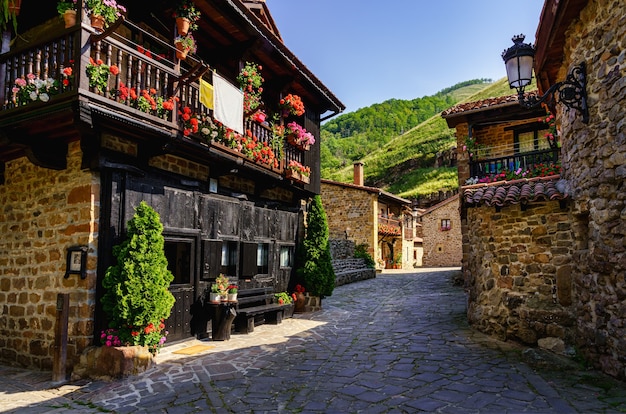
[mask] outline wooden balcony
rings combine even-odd
[[[482,178],[491,175],[497,174],[503,171],[515,171],[521,168],[523,171],[530,170],[541,164],[546,165],[557,165],[559,161],[559,154],[560,150],[557,148],[521,153],[490,158],[474,160],[470,161],[470,177]]]
[[[382,235],[395,236],[402,236],[402,229],[401,222],[395,219],[391,219],[383,216],[378,216],[378,233]]]
[[[269,126],[246,118],[243,134],[235,134],[215,121],[213,111],[200,103],[200,79],[212,84],[212,71],[206,64],[192,57],[180,62],[175,57],[174,47],[128,21],[124,21],[114,32],[98,34],[86,22],[67,29],[47,32],[36,41],[0,55],[0,127],[5,133],[5,139],[0,139],[0,163],[14,158],[27,151],[34,151],[44,167],[60,169],[64,168],[66,143],[87,134],[94,134],[94,113],[117,121],[120,131],[141,138],[145,130],[160,137],[159,146],[163,148],[175,148],[200,161],[206,161],[209,156],[239,159],[245,165],[254,165],[255,169],[283,175],[285,164],[292,160],[305,164],[305,152],[274,136]],[[26,79],[30,76],[55,83],[46,98],[42,95],[32,101],[16,99],[14,92],[16,79]],[[105,66],[118,68],[115,74],[109,74],[101,90],[94,87],[86,73],[88,64],[101,61]],[[213,127],[213,134],[201,128],[196,132],[187,133],[180,111],[188,107],[193,116]],[[129,39],[141,39],[163,52],[157,53],[134,43]],[[244,142],[254,142],[255,148],[243,146]],[[167,108],[167,103],[174,103],[173,111]]]

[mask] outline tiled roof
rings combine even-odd
[[[346,183],[325,179],[321,179],[321,184],[326,184],[361,190],[371,193],[377,194],[381,197],[390,199],[394,200],[399,203],[408,205],[411,204],[411,201],[403,198],[381,189],[376,187],[362,186],[352,183]]]
[[[489,98],[477,101],[458,104],[442,112],[442,117],[446,118],[448,116],[487,109],[507,104],[517,104],[518,100],[518,96],[516,95],[511,95]],[[525,93],[526,96],[535,95],[536,91],[534,92]]]
[[[462,188],[463,202],[466,206],[478,206],[482,205],[499,207],[516,204],[527,204],[535,201],[556,200],[562,200],[570,197],[570,192],[568,182],[560,178],[559,175],[547,177],[538,177],[527,179],[508,181],[503,181],[486,184],[479,184],[468,186]]]

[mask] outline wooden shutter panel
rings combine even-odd
[[[202,279],[213,279],[219,276],[221,268],[221,262],[222,242],[219,240],[202,240],[202,247],[203,260],[202,267]]]
[[[257,274],[257,252],[258,244],[256,243],[243,242],[241,250],[241,277],[251,277]]]

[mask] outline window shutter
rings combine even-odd
[[[241,252],[241,277],[250,277],[256,275],[257,267],[257,252],[258,244],[256,243],[243,242]]]
[[[219,240],[202,240],[202,247],[203,260],[202,267],[202,279],[213,279],[219,276],[221,267],[221,260],[222,242]]]

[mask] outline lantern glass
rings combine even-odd
[[[505,62],[508,80],[511,88],[522,88],[530,84],[532,79],[533,57],[532,55],[517,55]]]

